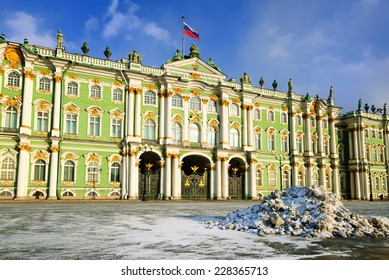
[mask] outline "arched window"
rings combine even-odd
[[[289,186],[290,184],[290,179],[289,172],[285,170],[282,173],[282,187],[284,188]]]
[[[271,151],[275,151],[275,134],[270,133],[269,132],[267,136],[268,142],[268,150]]]
[[[100,167],[99,166],[98,162],[94,161],[92,161],[88,163],[87,170],[87,182],[91,182],[94,183],[99,182]]]
[[[288,121],[287,117],[287,113],[283,112],[282,112],[280,116],[280,119],[281,123],[286,124]]]
[[[200,111],[201,109],[201,101],[199,97],[195,96],[190,99],[190,109],[193,110]]]
[[[111,137],[116,138],[121,138],[122,136],[122,120],[123,119],[114,117],[114,118],[111,119]]]
[[[208,112],[211,113],[215,113],[217,112],[217,108],[216,101],[214,100],[209,100],[207,107]]]
[[[69,95],[73,95],[78,96],[78,84],[75,82],[69,82],[67,86],[67,94]]]
[[[254,143],[255,149],[259,149],[258,150],[262,149],[262,145],[261,136],[262,135],[261,131],[257,131],[256,133],[255,131],[254,138]]]
[[[110,168],[110,182],[120,182],[120,164],[117,162],[113,162]]]
[[[37,111],[36,114],[36,131],[43,132],[48,132],[49,130],[48,126],[49,124],[49,113],[46,111]]]
[[[74,161],[70,160],[66,160],[64,164],[63,175],[63,181],[75,182],[75,165]]]
[[[239,105],[234,103],[233,102],[230,106],[230,115],[233,116],[239,116]]]
[[[17,123],[18,116],[18,112],[16,108],[11,106],[5,109],[5,120],[4,127],[7,128],[14,129],[18,127],[18,121]]]
[[[298,179],[297,177],[298,181],[298,186],[304,186],[304,179],[303,174],[302,172],[298,172],[298,177],[297,175]]]
[[[254,112],[254,119],[257,120],[261,120],[261,110],[259,109],[255,109]]]
[[[9,72],[7,84],[9,86],[15,87],[19,87],[20,85],[20,77],[19,73],[18,73],[14,71],[10,73]]]
[[[216,144],[216,131],[215,127],[211,126],[208,126],[207,131],[207,141],[208,145],[213,146],[217,145]]]
[[[155,134],[156,126],[154,121],[150,119],[147,119],[144,123],[144,139],[153,140],[155,140]]]
[[[325,176],[326,184],[326,188],[329,188],[330,189],[332,185],[331,182],[331,175],[329,171],[328,174],[327,172]]]
[[[328,129],[328,120],[327,119],[323,119],[322,121],[323,129]]]
[[[90,98],[99,99],[101,99],[101,87],[97,85],[92,85],[90,89]]]
[[[172,97],[172,107],[182,108],[183,106],[183,99],[181,95],[175,94]]]
[[[34,165],[34,175],[33,180],[36,181],[45,181],[46,175],[46,163],[44,160],[40,159],[36,161]]]
[[[233,128],[230,131],[230,146],[233,147],[239,147],[239,131],[237,129]]]
[[[195,123],[190,123],[189,128],[189,141],[195,143],[200,143],[200,130],[199,126]]]
[[[317,171],[315,170],[312,175],[313,175],[312,178],[312,183],[314,186],[318,186],[319,184],[319,176]]]
[[[313,115],[311,118],[310,116],[310,123],[311,127],[316,127],[316,119]]]
[[[262,186],[263,184],[262,174],[262,170],[260,169],[256,169],[256,186],[259,187],[257,186]]]
[[[283,152],[287,152],[289,150],[288,141],[288,135],[281,135],[281,151]]]
[[[274,111],[270,110],[268,110],[267,113],[267,121],[272,122],[274,122],[274,118],[275,120],[274,115]]]
[[[64,133],[66,134],[70,134],[75,135],[77,134],[77,114],[73,113],[69,113],[65,114],[65,129]]]
[[[50,79],[46,77],[42,77],[39,81],[39,90],[46,91],[50,91],[50,83],[51,83]]]
[[[112,101],[123,101],[123,90],[119,88],[115,88],[113,91],[112,96]]]
[[[12,181],[15,180],[15,169],[16,171],[15,161],[14,159],[8,156],[4,158],[3,159],[1,163],[0,176],[0,180],[8,180]]]
[[[295,121],[296,123],[296,125],[301,126],[302,124],[302,119],[301,115],[296,115]]]
[[[269,173],[269,186],[274,187],[276,186],[276,171],[274,170],[269,170],[268,175]]]
[[[148,91],[146,91],[144,95],[144,104],[156,105],[156,93],[150,90]]]
[[[298,152],[298,153],[302,153],[303,152],[303,148],[302,141],[303,140],[301,136],[298,136],[296,139],[296,148]]]
[[[376,179],[375,180],[374,179],[375,183],[376,190],[380,190],[380,181],[378,176],[374,178]]]
[[[89,116],[89,136],[100,136],[100,132],[101,118],[100,116]]]
[[[364,134],[366,138],[369,138],[369,130],[368,129],[364,129]]]
[[[172,135],[172,140],[173,144],[177,145],[181,145],[181,140],[182,130],[181,125],[177,122],[173,122],[171,127]]]

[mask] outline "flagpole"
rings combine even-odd
[[[181,31],[182,35],[182,57],[184,57],[184,18],[186,17],[182,16],[182,33]]]

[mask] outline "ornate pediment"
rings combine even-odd
[[[163,69],[167,70],[170,74],[175,75],[183,74],[188,75],[192,78],[201,79],[202,76],[216,78],[224,80],[226,77],[211,59],[208,63],[198,58],[191,58],[189,59],[185,59],[167,63],[162,66]]]

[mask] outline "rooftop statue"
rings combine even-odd
[[[240,79],[241,83],[251,84],[251,80],[249,76],[248,76],[246,72],[245,71],[243,75]]]
[[[195,57],[200,58],[200,54],[199,49],[195,43],[194,42],[190,49],[190,58],[194,58]]]
[[[288,93],[292,93],[293,91],[293,83],[291,78],[288,82]]]
[[[368,112],[370,107],[367,102],[364,106],[364,108],[366,112],[367,114]]]
[[[362,106],[362,103],[361,99],[359,99],[358,104],[358,111],[360,111]]]
[[[5,41],[5,34],[1,34],[0,37],[0,43],[6,42]]]
[[[209,61],[207,63],[208,65],[220,72],[221,72],[220,68],[212,61],[212,58],[209,58]]]
[[[57,38],[57,48],[63,48],[63,35],[61,31],[62,30],[58,30],[58,32],[56,36]]]
[[[129,59],[131,62],[140,63],[142,62],[142,56],[140,54],[139,55],[135,49],[133,52],[134,53],[129,53]]]
[[[87,42],[84,42],[81,48],[82,51],[84,55],[87,55],[90,49],[88,46]]]
[[[384,103],[383,110],[383,114],[386,115],[387,113],[387,105],[388,104]]]
[[[184,59],[182,55],[179,50],[176,50],[176,51],[173,57],[168,60],[167,63],[169,63],[182,60]]]

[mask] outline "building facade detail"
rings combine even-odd
[[[366,199],[388,194],[389,118],[385,109],[383,114],[363,112],[359,109],[345,114],[340,114],[341,108],[334,105],[333,88],[328,99],[295,93],[290,79],[287,92],[253,86],[246,72],[237,83],[236,79],[227,80],[227,76],[201,59],[198,47],[191,49],[197,53],[181,59],[171,59],[159,68],[144,66],[138,53],[131,53],[128,60],[114,61],[67,53],[62,40],[55,50],[5,41],[0,44],[0,58],[2,62],[0,69],[0,199],[33,199],[37,197],[52,199],[258,199],[272,192],[292,185],[299,186],[323,185],[338,196]]]

